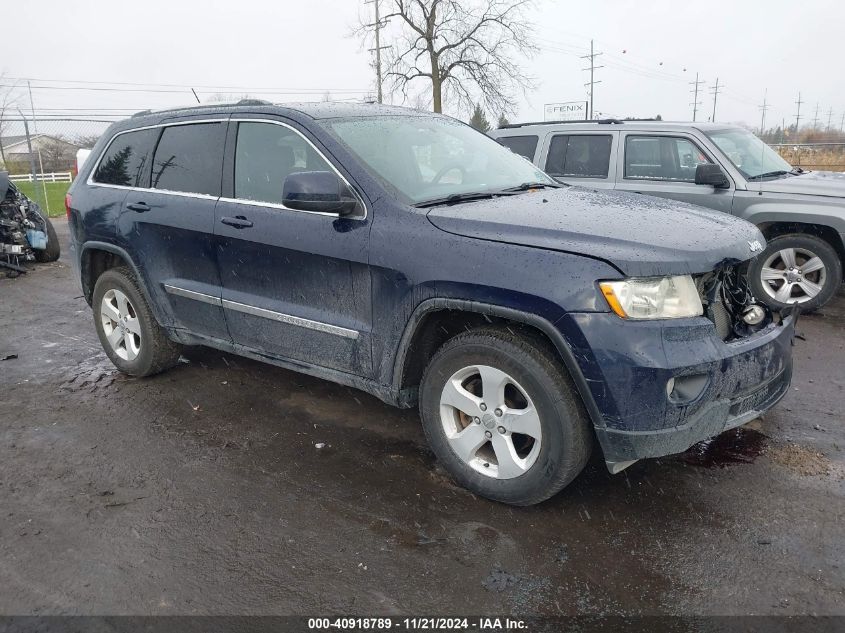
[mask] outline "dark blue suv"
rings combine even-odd
[[[480,495],[512,504],[534,504],[556,493],[581,471],[596,440],[612,473],[639,459],[684,451],[694,443],[752,419],[775,404],[789,388],[794,318],[757,306],[738,268],[764,246],[760,232],[748,222],[678,202],[560,185],[537,168],[484,135],[448,117],[394,107],[322,104],[279,106],[249,100],[234,105],[142,113],[111,127],[94,149],[67,197],[74,261],[104,349],[121,372],[147,377],[177,363],[181,345],[206,345],[356,387],[400,407],[418,406],[431,449],[458,482]]]

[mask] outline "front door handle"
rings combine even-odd
[[[221,223],[239,229],[248,228],[253,226],[253,222],[249,220],[243,216],[237,216],[233,217],[225,217],[221,218]]]
[[[127,205],[127,208],[140,213],[149,211],[152,208],[144,202],[138,202],[136,203],[131,203]]]

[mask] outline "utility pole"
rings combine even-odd
[[[33,130],[37,135],[37,123],[35,115],[34,104],[31,87],[31,84],[29,80],[27,80],[27,83],[29,95],[31,110],[33,121]]]
[[[712,89],[713,99],[713,111],[711,121],[715,122],[717,98],[720,91],[719,78],[717,78],[715,84],[714,88]],[[721,86],[722,90],[725,86]]]
[[[594,43],[591,38],[590,54],[582,56],[580,58],[589,59],[590,63],[589,68],[584,68],[583,70],[590,70],[590,79],[589,84],[585,84],[585,86],[589,85],[589,93],[590,97],[589,108],[589,120],[593,120],[594,100],[594,85],[602,81],[595,81],[594,76],[594,71],[604,66],[595,66],[595,58],[603,53],[599,52],[599,53],[594,52]]]
[[[833,108],[830,108],[828,113],[827,132],[830,133],[831,129],[831,125],[833,114]]]
[[[840,124],[840,132],[841,132],[845,133],[845,112],[843,112]]]
[[[695,122],[696,121],[698,106],[703,104],[698,100],[699,86],[706,82],[702,81],[699,81],[699,74],[697,71],[695,81],[689,84],[695,87],[690,91],[694,93],[694,101],[689,105],[693,105],[693,114],[692,121]]]
[[[767,89],[764,94],[764,98],[762,106],[758,106],[762,112],[761,118],[760,135],[762,137],[765,131],[765,119],[767,110],[769,107],[767,103]]]
[[[801,94],[799,91],[797,103],[796,124],[795,123],[796,131],[796,136],[799,129],[799,125],[801,118],[800,114],[801,112],[801,106],[804,102],[801,99]]]
[[[813,129],[814,131],[818,128],[819,118],[818,119],[819,111],[819,103],[817,102],[815,113],[813,120]]]
[[[381,50],[389,48],[388,46],[381,46],[380,41],[380,31],[384,26],[381,21],[379,9],[379,0],[370,0],[365,4],[373,4],[375,12],[375,23],[366,26],[375,28],[375,48],[368,49],[375,52],[376,60],[375,64],[376,68],[377,98],[378,103],[383,103],[382,78]]]

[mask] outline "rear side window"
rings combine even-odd
[[[132,187],[146,186],[145,180],[148,173],[148,164],[153,145],[158,133],[158,129],[145,129],[120,134],[114,138],[99,163],[93,176],[93,181],[97,183]]]
[[[238,131],[235,155],[235,168],[234,191],[236,198],[278,204],[282,204],[284,181],[290,173],[309,171],[334,171],[331,167],[300,134],[291,129],[281,125],[259,122],[241,122],[238,126]]]
[[[221,182],[223,151],[226,128],[225,122],[177,125],[164,128],[155,153],[152,169],[152,187],[163,190],[220,196],[221,190]]]
[[[524,136],[515,136],[501,137],[496,140],[502,145],[508,148],[513,152],[524,157],[533,162],[538,142],[538,136],[534,135],[528,135]]]
[[[553,177],[608,178],[612,139],[611,135],[557,135],[552,138],[546,162],[545,171]]]

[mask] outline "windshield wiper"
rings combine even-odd
[[[768,172],[749,177],[749,180],[755,180],[767,178],[772,177],[777,177],[787,175],[791,173],[787,171],[781,170],[774,171]]]
[[[528,191],[533,189],[550,188],[563,188],[565,185],[557,183],[535,182],[526,182],[517,186],[501,190],[507,192],[519,192]]]
[[[413,205],[418,208],[425,208],[440,205],[452,204],[487,199],[491,199],[496,195],[505,195],[491,192],[470,192],[464,193],[454,194],[440,198],[436,198],[420,202]]]

